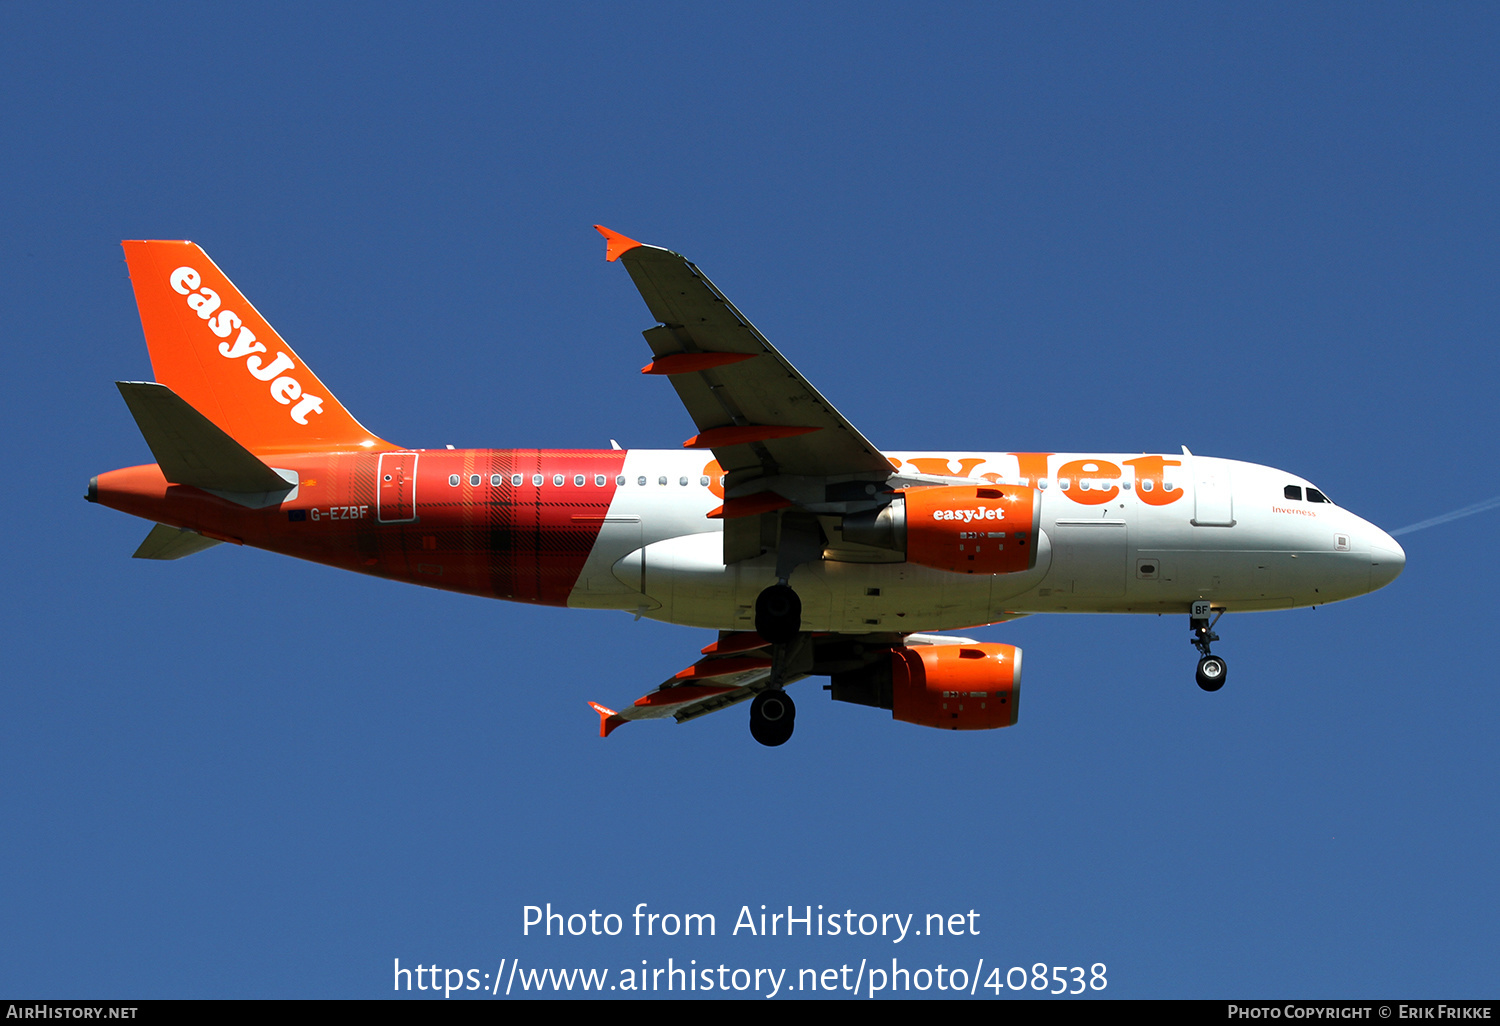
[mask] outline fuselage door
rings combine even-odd
[[[414,452],[388,452],[380,454],[377,473],[377,521],[386,523],[401,522],[411,522],[416,519],[414,502],[415,472],[419,454]]]
[[[1193,461],[1195,514],[1191,524],[1198,526],[1232,527],[1234,526],[1231,465],[1229,461],[1212,458],[1194,456]]]

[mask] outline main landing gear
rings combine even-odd
[[[1192,603],[1190,614],[1190,626],[1194,634],[1193,644],[1201,653],[1196,673],[1196,680],[1199,687],[1208,692],[1215,692],[1223,686],[1227,675],[1227,665],[1222,658],[1211,654],[1210,647],[1212,642],[1220,640],[1213,628],[1224,611],[1214,614],[1208,601],[1200,600]]]
[[[759,693],[752,703],[750,713],[750,731],[755,740],[763,745],[773,747],[783,744],[790,739],[794,729],[795,707],[790,697],[778,686]]]
[[[781,645],[794,641],[801,629],[801,601],[796,592],[787,583],[778,583],[765,588],[757,597],[755,615],[755,626],[758,634],[773,645]]]
[[[805,637],[801,631],[801,599],[784,580],[766,588],[757,597],[755,615],[756,632],[772,645],[772,665],[768,688],[757,695],[752,703],[750,713],[750,728],[752,736],[760,744],[773,747],[781,745],[790,739],[794,729],[795,705],[782,688],[794,657],[804,648]]]

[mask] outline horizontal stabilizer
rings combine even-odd
[[[192,486],[221,495],[242,504],[259,507],[279,502],[295,485],[250,452],[165,385],[149,382],[116,382],[119,389],[168,483]]]
[[[217,540],[209,538],[192,531],[156,524],[134,553],[133,558],[164,560],[174,560],[198,553],[221,543]]]

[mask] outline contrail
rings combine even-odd
[[[1496,496],[1402,528],[1389,532],[1392,537],[1402,535],[1442,524],[1479,513],[1500,506],[1500,496]]]

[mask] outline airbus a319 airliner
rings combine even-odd
[[[1225,683],[1226,662],[1210,650],[1223,612],[1287,609],[1342,600],[1381,588],[1402,572],[1405,552],[1386,532],[1338,506],[1307,480],[1271,467],[1194,455],[1003,452],[884,453],[844,419],[690,261],[601,227],[607,260],[623,263],[658,324],[643,332],[653,356],[642,372],[671,381],[698,430],[679,450],[408,449],[378,438],[354,419],[200,248],[186,241],[128,241],[123,244],[156,381],[117,383],[157,462],[97,475],[89,484],[88,499],[156,522],[135,556],[171,560],[229,541],[363,573],[482,596],[551,605],[614,610],[719,632],[695,662],[620,712],[594,702],[602,737],[629,720],[672,717],[680,722],[750,700],[750,733],[764,745],[781,745],[791,736],[796,710],[784,687],[807,676],[827,676],[832,699],[889,710],[895,720],[948,729],[995,729],[1017,722],[1022,652],[1013,646],[933,633],[1050,612],[1187,614],[1200,687],[1213,692]]]

